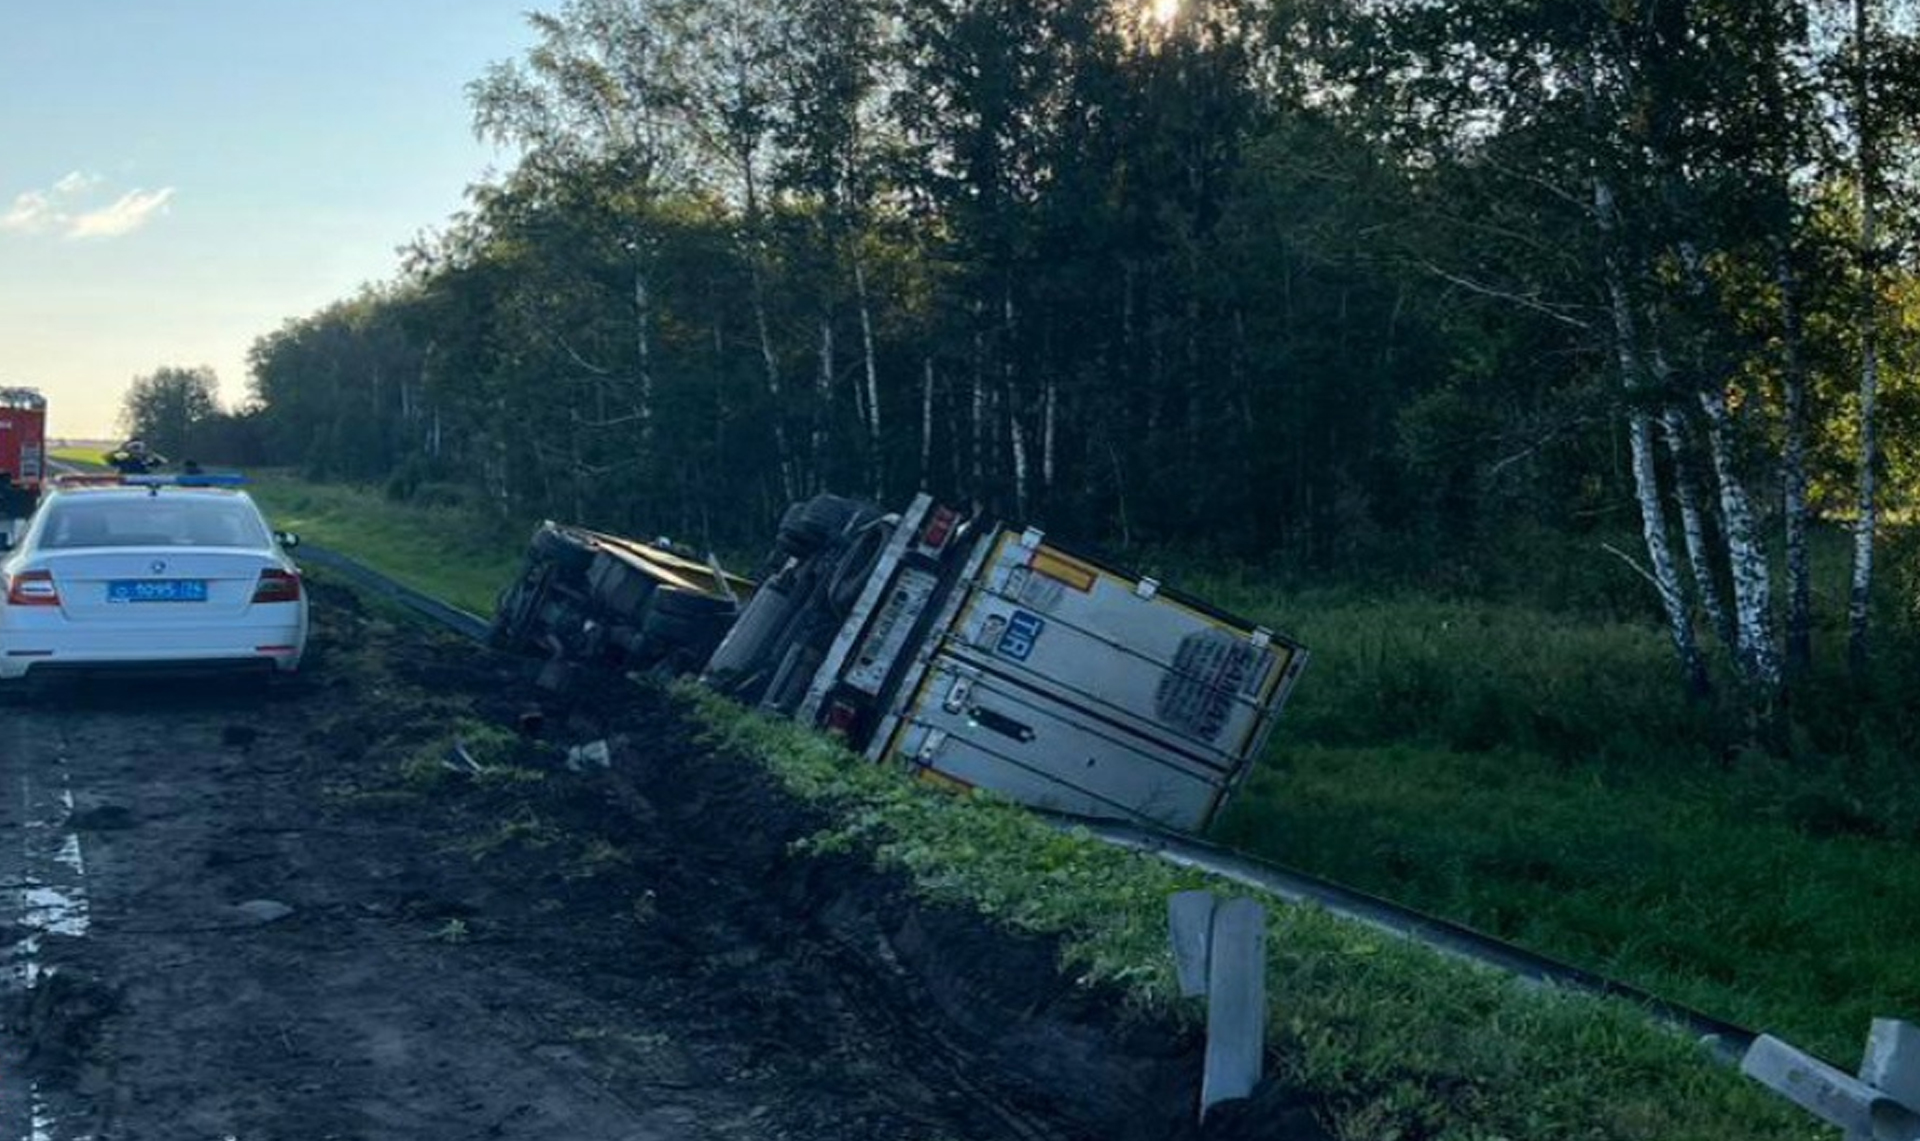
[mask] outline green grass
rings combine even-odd
[[[94,447],[75,447],[50,447],[48,454],[50,458],[80,464],[105,467],[105,451]]]
[[[1815,1135],[1802,1116],[1621,1002],[1524,989],[1512,980],[1305,908],[1269,901],[1269,1027],[1272,1062],[1281,1078],[1321,1100],[1336,1135],[1349,1141],[1614,1139],[1803,1138]],[[689,684],[679,692],[713,726],[718,743],[760,759],[796,794],[827,804],[841,823],[809,842],[808,848],[859,851],[904,872],[930,897],[972,906],[1016,928],[1064,937],[1067,968],[1086,981],[1116,984],[1143,1010],[1179,1018],[1195,1018],[1197,1006],[1177,997],[1165,925],[1167,895],[1199,886],[1242,895],[1246,889],[1048,826],[1029,814],[986,798],[954,798],[860,761],[814,733],[744,711]]]
[[[1571,605],[1584,584],[1560,582],[1534,603],[1508,592],[1497,602],[1396,591],[1278,589],[1256,572],[1178,573],[1165,580],[1299,638],[1315,655],[1265,757],[1221,824],[1215,838],[1501,935],[1732,1021],[1775,1032],[1844,1065],[1857,1056],[1870,1016],[1920,1013],[1920,777],[1906,676],[1920,676],[1889,624],[1881,692],[1863,700],[1840,683],[1831,661],[1802,693],[1789,761],[1753,749],[1739,715],[1685,702],[1664,636],[1625,596]],[[1306,940],[1275,965],[1276,1031],[1291,1077],[1338,1100],[1349,1137],[1799,1137],[1756,1102],[1733,1093],[1617,1008],[1537,1001],[1355,930],[1288,913],[1286,938]],[[1081,970],[1129,985],[1145,1005],[1167,1008],[1159,896],[1183,879],[1166,870],[1056,849],[1001,822],[973,826],[945,800],[911,810],[912,829],[894,822],[894,793],[833,793],[848,806],[847,836],[911,871],[930,892],[950,892],[1014,923],[1070,933]],[[524,533],[493,539],[459,512],[400,507],[372,494],[289,484],[261,496],[281,521],[429,591],[472,607],[510,579]],[[733,728],[736,742],[779,766],[812,737]],[[1045,866],[1019,871],[1033,844]]]
[[[392,502],[373,489],[309,483],[283,475],[253,473],[248,489],[277,529],[292,531],[326,548],[360,559],[399,581],[483,616],[491,616],[498,592],[515,578],[531,526],[507,524],[466,506],[431,507]]]
[[[1741,721],[1724,707],[1693,707],[1682,696],[1669,644],[1652,623],[1552,614],[1522,605],[1325,593],[1282,594],[1244,576],[1195,577],[1179,584],[1300,638],[1315,654],[1268,753],[1217,829],[1215,839],[1476,927],[1732,1021],[1774,1032],[1841,1064],[1856,1058],[1871,1017],[1920,1014],[1920,782],[1897,692],[1863,707],[1816,699],[1789,761],[1750,747]],[[1832,664],[1805,692],[1825,696],[1839,691]],[[1821,748],[1821,741],[1863,741],[1844,753]]]

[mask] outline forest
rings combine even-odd
[[[250,401],[149,435],[201,432],[219,458],[298,465],[309,477],[382,485],[392,497],[458,500],[514,519],[545,516],[720,546],[757,546],[786,502],[822,489],[895,501],[915,489],[1121,550],[1176,548],[1282,577],[1469,584],[1528,549],[1604,564],[1670,642],[1680,681],[1695,694],[1730,687],[1754,710],[1777,708],[1821,649],[1867,669],[1889,576],[1906,574],[1899,541],[1920,481],[1920,280],[1915,277],[1920,15],[1907,0],[569,0],[529,16],[536,46],[470,83],[474,128],[513,159],[401,252],[393,277],[261,336],[250,352]],[[1819,534],[1842,536],[1844,587],[1818,591],[1811,553]]]

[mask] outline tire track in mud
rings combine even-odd
[[[37,1012],[30,999],[66,981],[55,978],[45,961],[53,940],[86,938],[91,922],[85,859],[79,836],[69,827],[75,805],[68,776],[66,743],[58,728],[38,718],[7,716],[0,725],[0,781],[0,890],[7,903],[0,907],[0,1007],[31,1022]],[[61,1125],[34,1064],[45,1070],[48,1050],[0,1050],[0,1136],[12,1141],[53,1141]]]
[[[622,684],[547,714],[547,740],[519,744],[522,766],[484,778],[439,769],[434,751],[453,724],[511,725],[530,699],[515,664],[369,613],[351,593],[316,582],[312,668],[297,686],[263,697],[197,685],[98,685],[0,712],[0,759],[11,784],[17,755],[28,756],[43,807],[60,759],[72,778],[71,802],[55,798],[87,868],[88,936],[42,938],[41,961],[69,982],[11,1004],[0,1046],[1,1084],[35,1051],[46,1141],[440,1139],[1078,1141],[1188,1138],[1199,1063],[1195,1038],[1124,1017],[1119,999],[1059,976],[1054,943],[999,933],[972,915],[921,905],[901,883],[847,857],[797,858],[790,843],[820,825],[747,762],[710,754],[659,692]],[[0,884],[26,832],[17,790],[0,789]],[[573,774],[553,762],[566,744],[611,739],[611,769]],[[32,1118],[0,1083],[0,1139],[31,1138]],[[1263,1137],[1317,1137],[1292,1106]]]

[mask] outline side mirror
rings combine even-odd
[[[291,550],[299,546],[300,540],[297,533],[291,532],[276,531],[273,536],[277,544],[283,548]]]

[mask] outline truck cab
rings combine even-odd
[[[46,474],[45,428],[46,400],[37,390],[23,387],[0,387],[0,545],[9,540],[19,522],[31,513],[39,498]]]

